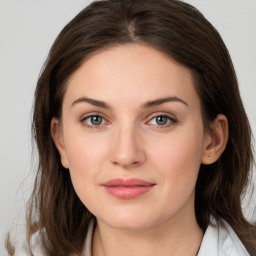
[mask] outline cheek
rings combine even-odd
[[[68,138],[71,138],[66,141],[67,156],[69,164],[69,169],[73,186],[78,196],[83,203],[88,202],[90,205],[90,198],[93,198],[92,191],[93,193],[94,186],[100,173],[101,168],[104,163],[106,156],[105,144],[99,141],[99,139],[93,138],[89,136],[85,136],[78,133],[76,135]]]
[[[71,127],[66,130],[65,142],[65,146],[68,160],[69,164],[69,169],[77,175],[83,176],[87,176],[91,173],[96,173],[99,168],[100,162],[105,158],[106,150],[106,138],[104,138],[98,134],[91,134],[84,131],[82,127],[76,128]]]
[[[196,183],[201,162],[201,158],[203,141],[203,131],[199,126],[198,129],[183,129],[178,132],[172,133],[169,137],[155,143],[155,147],[152,146],[151,157],[152,161],[149,165],[158,172],[160,194],[162,195],[161,199],[155,197],[155,200],[161,202],[162,207],[159,209],[166,213],[166,219],[170,213],[174,214],[187,205],[189,205],[187,209],[194,209],[194,191]]]
[[[187,126],[172,133],[167,137],[157,143],[154,143],[151,148],[154,150],[151,154],[154,161],[158,165],[158,169],[161,174],[168,189],[176,189],[182,191],[189,187],[194,188],[197,178],[199,170],[201,164],[201,160],[203,149],[203,127],[201,126],[193,127],[195,126]]]
[[[96,164],[97,154],[99,157],[100,150],[95,150],[95,148],[87,143],[85,144],[80,142],[76,143],[75,142],[68,146],[68,153],[67,155],[69,163],[69,169],[75,174],[81,176],[85,176],[89,174],[90,172],[94,172],[94,170],[92,170],[96,168]]]

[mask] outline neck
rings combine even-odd
[[[122,230],[114,228],[101,221],[98,221],[94,234],[93,245],[93,256],[126,256],[130,255],[151,256],[155,255],[168,256],[172,255],[173,256],[195,256],[199,249],[202,239],[203,233],[196,221],[195,216],[188,218],[186,218],[181,221],[178,220],[180,217],[165,221],[151,227],[141,230]]]

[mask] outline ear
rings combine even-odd
[[[53,117],[51,121],[51,135],[54,142],[57,148],[61,158],[61,162],[64,168],[69,168],[68,162],[68,158],[67,157],[64,143],[63,134],[62,128],[60,122],[57,118]]]
[[[219,114],[211,124],[209,129],[205,132],[204,145],[204,151],[202,155],[202,161],[201,159],[202,164],[208,165],[213,163],[218,160],[221,155],[224,151],[227,145],[229,132],[228,131],[228,121],[226,116],[222,114]]]

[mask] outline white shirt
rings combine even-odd
[[[208,227],[204,235],[198,255],[199,256],[249,256],[249,254],[246,250],[244,246],[237,236],[233,230],[227,222],[223,221],[223,225],[221,224],[217,225],[216,220],[212,218],[211,223]]]

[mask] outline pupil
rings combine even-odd
[[[102,120],[102,117],[98,116],[94,116],[92,117],[91,118],[91,122],[93,125],[97,125],[101,124]]]
[[[158,116],[156,120],[157,124],[160,125],[165,125],[167,122],[167,117],[162,116]]]

